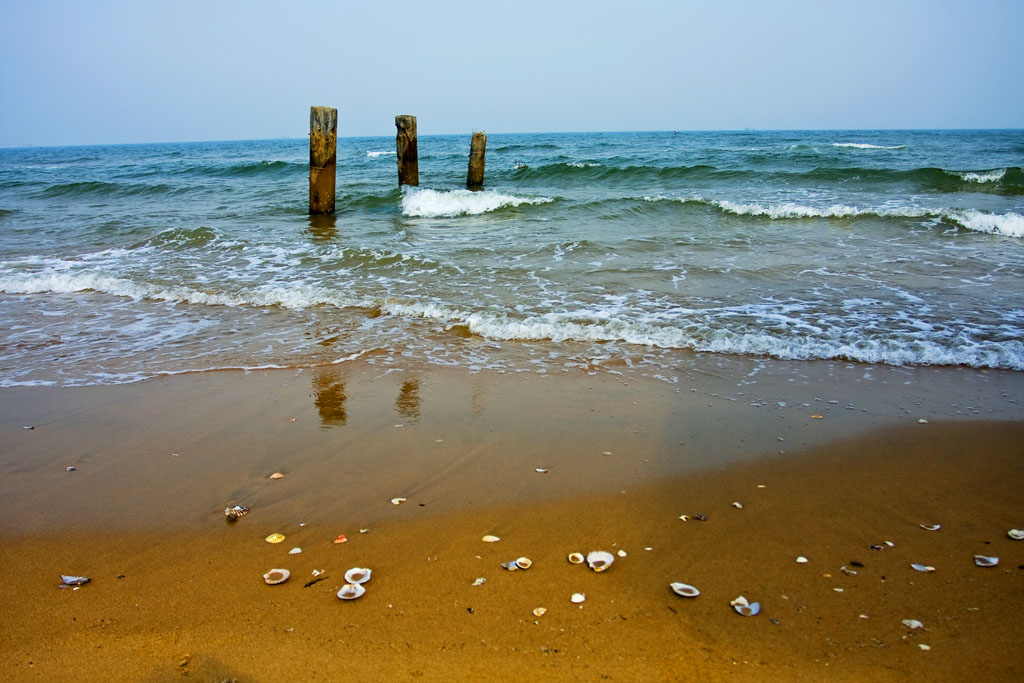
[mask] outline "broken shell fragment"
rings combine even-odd
[[[289,552],[289,554],[295,555],[296,554],[301,554],[303,550],[299,547],[293,547]]]
[[[532,612],[536,617],[540,617],[544,615],[546,613],[547,609],[543,607],[538,607],[534,609],[533,608]]]
[[[913,619],[904,619],[901,623],[905,626],[913,630],[919,629],[923,629],[923,624],[919,620]]]
[[[974,555],[974,563],[980,567],[992,567],[997,566],[1000,558],[992,556]]]
[[[808,563],[809,562],[808,558],[807,558],[803,556],[798,556],[795,561],[802,564],[804,563]]]
[[[578,552],[574,552],[567,555],[567,560],[572,564],[582,564],[585,560],[584,556]]]
[[[346,534],[340,534],[334,539],[333,544],[338,544],[347,542],[347,538]]]
[[[617,557],[623,558],[627,557],[627,552],[621,549],[616,552]]]
[[[936,531],[940,529],[942,525],[936,524],[929,525],[921,524],[920,523],[920,527],[925,530],[932,531]]]
[[[343,600],[353,600],[362,596],[366,590],[362,584],[357,584],[347,583],[337,592],[337,597]]]
[[[682,597],[692,598],[700,595],[700,591],[696,588],[694,586],[679,582],[674,582],[670,584],[671,590],[676,594]]]
[[[1018,529],[1012,529],[1007,532],[1008,537],[1014,540],[1024,540],[1024,530]]]
[[[911,567],[917,571],[922,572],[935,572],[935,567],[917,563],[912,563]]]
[[[475,579],[473,583],[471,584],[474,586],[478,586],[482,585],[486,582],[486,578],[484,577],[480,577],[476,579]]]
[[[735,501],[731,503],[732,507],[739,509],[743,509],[743,507],[744,507],[742,503],[738,501]]]
[[[265,541],[274,544],[279,543],[285,540],[285,536],[279,533],[274,533],[266,537]]]
[[[519,557],[514,561],[514,565],[520,569],[524,570],[529,569],[532,565],[532,561],[527,557]]]
[[[534,468],[537,473],[545,474],[549,472],[551,470],[548,468]]]
[[[484,542],[488,543],[492,543],[500,541],[500,538],[494,535],[485,535],[480,539]]]
[[[271,585],[275,585],[283,583],[289,579],[290,573],[288,569],[275,568],[262,575],[266,584]]]
[[[225,508],[225,516],[227,521],[232,522],[243,516],[249,512],[250,508],[245,506],[236,504]]]
[[[285,475],[280,472],[276,472],[268,476],[269,479],[280,479],[284,477]]]
[[[396,506],[406,502],[407,499],[403,497],[395,497],[390,500],[391,504]]]
[[[60,587],[65,588],[69,587],[80,586],[91,581],[91,577],[68,575],[60,575],[61,582]]]
[[[514,561],[506,561],[508,562],[503,562],[499,565],[504,569],[511,571],[515,571],[519,569],[519,568]]]
[[[581,593],[574,593],[570,598],[571,602],[575,604],[579,604],[584,602],[586,598],[585,599],[585,594]]]
[[[362,584],[370,580],[372,573],[370,569],[366,568],[354,567],[346,571],[344,577],[347,584]]]
[[[736,612],[744,616],[754,616],[758,614],[760,610],[760,606],[758,602],[750,603],[745,597],[742,595],[731,601],[729,605],[733,606]]]
[[[604,551],[590,551],[586,558],[588,566],[595,572],[601,572],[606,570],[611,566],[615,559],[611,553]]]

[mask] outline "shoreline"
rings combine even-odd
[[[1007,539],[1006,529],[1024,527],[1024,423],[1017,412],[1024,382],[1018,374],[871,368],[841,364],[770,364],[755,377],[714,371],[713,362],[689,387],[618,375],[529,378],[444,371],[385,373],[364,364],[330,374],[284,371],[177,378],[115,388],[0,390],[3,429],[11,444],[0,462],[4,511],[0,556],[11,577],[4,583],[0,667],[9,679],[150,680],[329,680],[386,673],[397,679],[496,678],[670,680],[904,680],[915,675],[951,681],[982,672],[991,680],[1019,680],[1024,670],[1015,642],[1024,625],[1014,598],[1024,577],[1024,543]],[[375,570],[364,597],[347,604],[333,596],[351,565]],[[627,552],[601,575],[565,561],[566,553],[599,549]],[[739,594],[762,603],[760,616],[741,618],[727,604]],[[61,573],[90,575],[94,581],[76,591],[55,588]],[[282,586],[265,586],[259,575],[273,567],[290,568],[293,577]],[[690,601],[668,591],[671,580],[695,584],[703,594]],[[232,501],[252,506],[252,512],[230,525],[222,511]],[[528,571],[508,572],[498,565],[523,554],[535,562]],[[996,568],[975,568],[973,554],[999,555]],[[329,578],[304,589],[313,569],[325,569]],[[920,619],[926,630],[905,629],[901,619]],[[933,574],[912,571],[913,561],[934,565]],[[275,531],[287,536],[278,546],[262,540]],[[588,597],[579,607],[567,599],[578,590]],[[708,522],[678,519],[706,513]]]

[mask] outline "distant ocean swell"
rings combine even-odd
[[[1019,238],[1024,238],[1024,216],[1015,213],[997,214],[988,213],[975,209],[940,209],[909,207],[891,208],[866,208],[837,204],[826,207],[816,207],[789,202],[767,203],[743,203],[724,200],[712,200],[697,196],[677,198],[656,196],[643,198],[649,202],[669,201],[713,207],[725,213],[741,216],[763,217],[774,220],[791,219],[833,218],[840,219],[862,217],[936,219],[972,231]]]

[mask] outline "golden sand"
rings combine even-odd
[[[383,374],[370,367],[349,375],[284,372],[199,375],[123,387],[0,390],[6,448],[0,460],[0,553],[5,579],[0,585],[0,674],[6,680],[278,681],[403,680],[840,680],[1020,680],[1024,675],[1020,645],[1024,542],[1008,539],[1006,530],[1024,526],[1024,422],[1010,420],[1023,383],[1013,374],[969,380],[956,371],[920,376],[909,389],[899,384],[768,383],[781,401],[725,396],[708,380],[696,391],[655,381],[586,376],[531,379],[440,372]],[[364,597],[347,602],[335,597],[350,566],[373,569]],[[937,416],[935,396],[957,388],[977,406],[999,407],[979,416],[954,407]],[[565,560],[569,552],[611,551],[616,562],[601,574]],[[757,617],[741,617],[728,604],[740,594],[762,606]],[[93,578],[78,590],[57,588],[60,573]],[[668,587],[675,580],[699,587],[698,598],[678,598]],[[274,567],[291,571],[288,582],[268,587],[261,576]],[[252,507],[250,513],[228,524],[223,508],[236,503]],[[523,556],[533,561],[528,570],[507,571],[500,564]],[[999,556],[994,569],[974,566],[974,554]],[[830,404],[821,387],[842,391],[845,400]],[[911,563],[934,565],[934,573],[916,572]]]

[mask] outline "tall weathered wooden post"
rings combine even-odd
[[[310,135],[309,210],[310,215],[334,213],[335,207],[336,161],[337,129],[337,109],[323,106],[312,106],[310,112]]]
[[[405,185],[418,186],[418,162],[416,117],[409,115],[398,115],[395,119],[395,124],[397,129],[396,144],[399,186]]]
[[[467,179],[467,189],[472,190],[479,190],[483,189],[483,183],[485,164],[486,134],[480,131],[476,131],[472,136]]]

